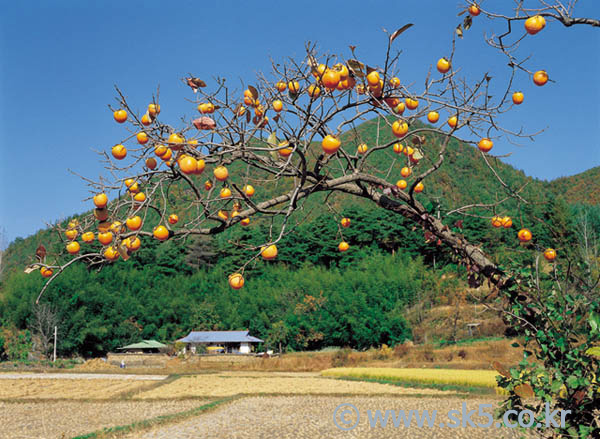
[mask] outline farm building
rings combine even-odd
[[[161,343],[154,340],[143,340],[143,341],[125,346],[117,349],[125,353],[159,353],[160,349],[168,347]]]
[[[210,353],[228,353],[247,354],[251,352],[256,344],[264,342],[263,340],[249,335],[249,331],[192,331],[185,337],[176,341],[186,344],[184,352],[189,351],[194,353],[198,352],[200,345]]]

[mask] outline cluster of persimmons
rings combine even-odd
[[[400,79],[370,68],[359,78],[350,64],[338,63],[331,66],[316,64],[311,66],[312,81],[304,86],[297,80],[281,79],[273,85],[274,93],[287,93],[294,99],[304,93],[312,101],[326,98],[336,92],[353,91],[358,95],[369,95],[377,105],[386,104],[392,113],[400,117],[391,124],[391,132],[399,141],[392,146],[393,153],[406,156],[407,165],[401,168],[401,179],[396,182],[396,188],[406,190],[414,168],[423,157],[417,149],[402,141],[409,133],[409,123],[401,117],[406,111],[418,110],[419,100],[413,97],[397,98],[384,92],[400,88]],[[70,255],[76,255],[82,250],[78,238],[86,244],[97,240],[103,246],[102,255],[107,261],[116,261],[120,256],[125,259],[143,245],[137,233],[142,229],[143,221],[139,213],[152,200],[145,194],[138,178],[128,178],[123,181],[132,206],[131,213],[124,221],[110,220],[108,196],[103,191],[93,197],[94,215],[97,222],[96,233],[83,229],[77,220],[71,221],[64,233],[67,239],[66,250]],[[145,149],[143,162],[148,173],[163,165],[190,178],[203,174],[207,165],[199,150],[203,146],[198,140],[173,131],[164,137],[158,138],[145,128],[154,125],[161,110],[159,103],[151,103],[142,117],[134,122],[143,128],[135,135],[135,141]],[[272,110],[277,121],[286,111],[284,99],[278,98],[262,103],[256,89],[249,87],[243,93],[240,104],[233,111],[236,117],[244,117],[260,129],[269,125],[267,111]],[[207,179],[202,185],[207,192],[218,182],[224,183],[218,194],[219,199],[227,201],[235,198],[227,182],[230,177],[228,168],[223,164],[217,164],[212,171],[213,179]],[[201,116],[192,122],[198,130],[214,130],[217,124],[210,116],[221,107],[212,102],[201,102],[196,107]],[[170,227],[179,223],[178,213],[170,213],[163,224],[156,224],[151,234],[159,241],[165,241],[174,235]],[[322,135],[321,145],[324,157],[334,156],[342,146],[341,138],[333,134]],[[545,19],[539,15],[525,20],[526,32],[533,35],[544,29]],[[292,156],[296,147],[285,140],[276,144],[276,152],[284,161]],[[216,215],[224,222],[241,214],[242,204],[236,199],[231,213],[223,208]],[[514,224],[509,216],[494,216],[491,220],[492,227],[510,229]],[[278,253],[277,246],[273,243],[260,248],[260,256],[265,260],[274,260]],[[128,156],[126,145],[118,144],[111,148],[112,158],[121,161]],[[236,290],[244,286],[244,277],[240,271],[229,276],[229,285]],[[446,75],[452,70],[451,61],[441,57],[436,64],[439,74]],[[484,154],[490,152],[495,144],[488,137],[479,139],[477,146]],[[539,86],[545,85],[549,77],[544,70],[533,73],[533,82]],[[122,108],[113,112],[114,121],[124,123],[130,119],[128,112]],[[459,115],[454,113],[444,122],[452,132],[459,127]],[[522,243],[533,240],[530,229],[521,228],[516,236]],[[441,115],[436,111],[428,111],[425,117],[430,124],[438,124]],[[241,190],[248,201],[255,193],[255,187],[246,183]],[[517,91],[512,94],[512,103],[519,106],[524,100],[523,92]],[[543,254],[549,262],[557,258],[555,249],[547,249]],[[355,151],[358,156],[367,154],[368,144],[360,143]],[[474,18],[481,13],[476,5],[471,5],[467,10]],[[51,277],[54,271],[49,267],[41,267],[43,277]],[[412,189],[416,194],[426,189],[420,180]],[[350,246],[343,240],[337,245],[340,252],[346,252]],[[350,227],[351,219],[345,217],[339,222],[342,228]],[[250,226],[250,217],[240,219],[241,226]],[[196,84],[194,77],[187,81]],[[196,150],[199,154],[191,154],[190,150]],[[127,237],[121,238],[127,232]]]

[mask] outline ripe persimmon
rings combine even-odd
[[[474,4],[469,6],[468,11],[471,16],[478,16],[480,13],[481,12],[479,8],[476,4]]]
[[[544,252],[543,254],[544,258],[548,261],[553,261],[555,260],[557,255],[555,250],[552,248],[547,248]]]
[[[326,73],[322,76],[321,81],[324,86],[330,90],[334,90],[338,85],[340,81],[340,73],[334,70],[330,69],[325,72]]]
[[[428,113],[427,118],[430,123],[436,123],[439,119],[439,113],[435,112],[436,111],[432,111]]]
[[[358,146],[357,150],[359,154],[365,154],[367,152],[368,148],[368,146],[364,143],[363,143]]]
[[[290,81],[288,84],[288,89],[290,94],[295,95],[293,94],[298,94],[300,91],[300,85],[298,81]]]
[[[220,190],[220,198],[222,198],[222,199],[231,197],[232,193],[230,189],[226,187],[225,187]]]
[[[108,199],[105,193],[101,193],[96,195],[95,195],[93,199],[95,206],[100,209],[105,207],[108,203]]]
[[[286,81],[278,81],[275,85],[276,89],[280,92],[282,92],[286,90],[287,86],[285,82]]]
[[[203,159],[199,159],[197,160],[196,161],[196,171],[194,172],[196,175],[200,175],[202,174],[204,170],[206,165],[204,160]]]
[[[278,250],[275,244],[270,245],[265,247],[261,247],[261,249],[260,253],[263,259],[266,260],[270,260],[274,259],[277,255],[278,254]]]
[[[536,71],[533,76],[533,81],[536,85],[541,86],[545,85],[548,81],[549,78],[547,72],[543,70],[539,70],[541,71]]]
[[[458,121],[458,120],[457,116],[451,116],[448,120],[447,122],[450,127],[452,128],[456,128]]]
[[[141,123],[145,126],[149,126],[152,122],[152,120],[148,114],[144,114],[141,119]]]
[[[138,143],[142,144],[142,145],[147,143],[149,139],[147,133],[143,132],[139,132],[136,136]]]
[[[400,80],[398,77],[394,77],[389,80],[389,83],[392,88],[398,88],[400,85]]]
[[[519,105],[523,102],[524,98],[524,96],[522,92],[514,92],[512,96],[512,100],[515,105]]]
[[[207,180],[206,182],[205,180],[204,186],[205,190],[209,191],[212,187],[213,186],[211,181]]]
[[[213,170],[213,174],[218,181],[223,181],[227,180],[228,176],[228,171],[226,167],[221,165],[217,167]]]
[[[279,112],[283,109],[283,104],[281,100],[276,100],[272,102],[272,106],[274,111]]]
[[[401,143],[397,143],[393,145],[393,149],[394,153],[399,154],[401,154],[402,153],[404,149],[404,145],[401,144]]]
[[[406,178],[410,176],[412,173],[412,172],[411,168],[407,167],[403,167],[401,170],[401,173],[402,177]]]
[[[414,188],[414,192],[417,193],[421,193],[424,189],[424,184],[421,182],[419,182]]]
[[[65,233],[66,237],[70,240],[74,240],[77,236],[78,235],[78,231],[75,229],[67,229]]]
[[[171,133],[168,139],[168,142],[171,147],[171,148],[176,150],[180,148],[178,147],[185,142],[185,138],[177,133]]]
[[[150,157],[146,159],[145,164],[148,169],[153,170],[157,167],[157,162],[155,158],[151,157]]]
[[[68,243],[66,247],[66,249],[68,253],[73,255],[78,253],[80,249],[80,245],[77,241],[73,241],[69,243]]]
[[[101,244],[106,245],[110,244],[112,242],[113,238],[113,233],[107,230],[103,231],[105,232],[100,232],[98,235],[98,240]]]
[[[82,241],[88,243],[92,242],[95,238],[95,236],[93,232],[89,231],[84,233],[83,233],[81,237]]]
[[[405,180],[401,179],[396,182],[396,186],[400,189],[402,190],[406,189],[407,185],[407,182]]]
[[[380,76],[378,72],[376,71],[372,71],[367,75],[366,80],[367,78],[367,83],[372,87],[378,87],[380,83]]]
[[[147,198],[145,194],[143,192],[139,192],[133,196],[133,200],[139,203],[141,203],[145,202],[146,198]]]
[[[404,102],[400,102],[398,105],[393,108],[393,113],[401,115],[405,110],[406,106]]]
[[[522,228],[518,233],[518,239],[522,242],[527,242],[531,240],[532,238],[532,234],[530,230],[526,228]]]
[[[53,270],[49,268],[45,267],[41,267],[40,270],[40,275],[41,273],[42,277],[47,278],[51,277],[53,274]]]
[[[195,158],[188,155],[183,155],[178,159],[178,163],[181,170],[185,175],[195,174],[197,170],[197,162]]]
[[[437,62],[436,66],[438,71],[443,74],[447,73],[450,69],[451,65],[450,61],[445,58],[440,58]]]
[[[225,221],[229,219],[229,215],[228,211],[224,210],[220,210],[217,212],[217,216],[223,220],[225,220]]]
[[[161,157],[162,160],[166,162],[168,162],[172,157],[173,153],[171,148],[166,148],[166,150],[162,156]],[[169,166],[171,165],[167,163]]]
[[[544,17],[540,15],[535,15],[537,16],[530,17],[525,21],[524,25],[526,30],[529,35],[534,35],[541,31],[545,27],[546,23]]]
[[[148,105],[148,112],[151,117],[155,118],[160,112],[160,105],[152,103]]]
[[[502,218],[502,226],[505,228],[511,228],[513,223],[511,218],[507,216],[506,216]]]
[[[126,219],[126,225],[131,231],[135,231],[140,229],[142,225],[142,218],[137,215]]]
[[[337,152],[341,145],[341,141],[335,136],[331,135],[327,135],[323,138],[322,143],[322,147],[323,151],[327,154],[333,154]]]
[[[168,222],[173,225],[177,223],[179,220],[178,215],[173,213],[174,214],[170,214],[168,218]]]
[[[408,132],[409,128],[407,123],[403,120],[396,120],[392,125],[392,131],[395,136],[399,138],[404,137]]]
[[[154,153],[159,157],[161,158],[167,153],[168,149],[165,145],[159,144],[157,145],[156,145],[154,149]]]
[[[341,252],[344,252],[348,250],[349,249],[349,245],[347,242],[343,241],[341,242],[340,242],[338,246],[338,250]]]
[[[280,149],[278,149],[278,152],[281,157],[285,158],[289,157],[292,153],[293,149],[289,147],[289,142],[285,141],[283,141],[278,144],[278,146]]]
[[[243,225],[241,226],[248,226],[250,223],[250,218],[244,218],[239,222]]]
[[[127,120],[128,116],[126,111],[122,109],[118,109],[120,110],[116,110],[113,114],[114,119],[119,123],[123,123]]]
[[[350,226],[351,222],[351,220],[349,218],[345,217],[343,218],[342,218],[340,222],[342,227],[347,228]]]
[[[488,138],[483,138],[479,141],[478,146],[478,148],[483,152],[488,152],[492,149],[493,145],[493,142]]]
[[[156,239],[160,241],[164,241],[168,239],[170,234],[168,229],[164,226],[163,225],[159,225],[155,227],[153,231],[153,235]]]
[[[127,148],[125,148],[125,146],[119,144],[112,147],[111,152],[114,158],[118,160],[123,160],[127,155]]]
[[[491,223],[494,228],[498,228],[502,227],[503,223],[502,222],[502,218],[498,216],[494,216],[491,220]]]
[[[420,102],[416,99],[408,98],[405,99],[406,106],[408,109],[413,110],[417,108],[419,103]]]
[[[308,88],[308,93],[311,98],[315,99],[320,96],[321,91],[317,84],[311,84]]]
[[[255,191],[254,187],[252,185],[246,184],[242,189],[246,196],[250,198],[251,197],[254,195]]]
[[[119,253],[115,247],[111,246],[110,246],[105,249],[105,250],[103,254],[106,259],[112,261],[116,261],[119,257]]]
[[[141,247],[141,241],[139,237],[135,236],[131,236],[131,237],[126,238],[123,242],[127,249],[131,252],[133,252],[137,250]]]
[[[234,274],[229,275],[228,282],[231,288],[237,290],[241,289],[244,285],[244,280],[243,276],[239,273],[234,273]]]

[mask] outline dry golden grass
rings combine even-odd
[[[327,370],[321,372],[322,376],[372,379],[376,379],[409,383],[443,385],[452,385],[474,387],[497,388],[496,378],[499,373],[489,370],[470,370],[448,369],[406,369],[384,368],[336,368]]]
[[[164,415],[177,413],[188,410],[207,403],[208,401],[188,400],[190,401],[112,401],[108,402],[56,401],[30,402],[0,402],[0,439],[51,439],[68,438],[89,433],[104,428],[119,425],[126,425],[138,421]]]
[[[30,399],[73,399],[96,400],[113,398],[119,394],[145,388],[150,384],[146,381],[97,379],[90,380],[84,379],[20,379],[14,380],[4,379],[0,381],[0,398],[5,400]]]
[[[241,394],[276,394],[299,395],[313,394],[336,395],[374,395],[378,394],[393,395],[422,394],[440,395],[445,393],[450,394],[454,392],[443,392],[432,389],[408,389],[386,384],[346,381],[325,378],[314,375],[303,374],[299,376],[292,374],[281,375],[267,374],[256,374],[250,375],[244,372],[230,372],[225,374],[207,374],[183,377],[172,382],[135,395],[133,399],[161,399],[203,397],[223,397]]]

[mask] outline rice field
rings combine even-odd
[[[322,376],[328,377],[345,378],[371,379],[430,385],[451,385],[471,387],[478,387],[495,389],[496,393],[500,393],[496,380],[498,373],[492,370],[472,370],[450,369],[384,368],[335,368],[325,370],[321,372]]]
[[[293,374],[267,374],[236,372],[205,374],[193,376],[185,376],[164,385],[137,394],[133,398],[142,400],[159,399],[206,397],[224,397],[236,395],[268,395],[272,394],[291,395],[408,395],[412,394],[427,395],[439,395],[456,393],[430,389],[409,389],[387,384],[337,380],[319,376],[315,374],[304,374],[300,376]]]
[[[142,389],[149,385],[149,381],[113,379],[40,379],[2,379],[0,383],[0,400],[29,400],[62,399],[103,400],[113,398],[121,394]]]

